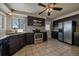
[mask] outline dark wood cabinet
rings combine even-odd
[[[2,54],[2,48],[3,44],[2,46],[2,40],[0,40],[0,57]]]
[[[17,52],[17,51],[26,45],[30,44],[34,44],[34,33],[26,33],[24,34],[13,35],[8,37],[7,37],[4,39],[0,40],[0,55],[5,56],[10,56]],[[47,39],[47,32],[43,32],[43,41],[46,41]]]
[[[9,46],[7,38],[6,38],[2,40],[2,56],[8,56],[9,54]]]
[[[74,38],[73,42],[75,43],[72,44],[79,46],[79,33],[74,33]]]
[[[44,18],[40,18],[31,16],[28,16],[27,18],[28,20],[28,24],[27,22],[28,26],[45,26],[45,19]]]
[[[4,56],[4,51],[3,50],[6,49],[2,46],[5,46],[3,44],[3,40],[0,40],[0,56]],[[3,48],[4,48],[4,49],[3,49]]]
[[[26,44],[34,44],[34,33],[27,33],[26,36]]]
[[[18,41],[17,36],[13,36],[9,37],[9,50],[10,48],[9,52],[10,50],[10,55],[11,55],[18,50],[20,45],[19,44],[19,39]]]
[[[58,32],[52,31],[51,34],[52,38],[58,39]]]
[[[21,35],[16,35],[9,37],[9,51],[10,55],[11,55],[17,51],[25,45],[26,45],[25,36],[24,34],[19,34]]]
[[[0,56],[8,56],[9,54],[9,46],[7,38],[0,40]]]
[[[47,41],[47,32],[43,32],[43,41]]]

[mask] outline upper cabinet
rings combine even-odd
[[[29,16],[27,17],[28,21],[28,26],[45,26],[45,19],[43,18],[41,18]]]

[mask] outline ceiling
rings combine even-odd
[[[42,11],[43,9],[44,11],[44,7],[38,6],[38,3],[7,3],[7,6],[11,9],[18,10],[16,11],[21,11],[27,14],[27,15],[31,14],[39,16],[38,15],[38,13]],[[51,16],[49,16],[50,18],[54,18],[67,14],[72,12],[77,11],[79,10],[79,3],[57,3],[56,6],[58,7],[62,7],[64,9],[61,11],[57,11],[53,10]],[[40,15],[42,18],[42,16],[45,17],[49,17],[47,16],[47,12],[45,12]],[[48,5],[46,3],[43,4]]]

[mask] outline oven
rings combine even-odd
[[[34,36],[34,43],[39,43],[43,42],[43,33],[35,33]]]

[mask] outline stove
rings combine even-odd
[[[43,33],[35,33],[34,36],[34,42],[35,44],[43,42]]]

